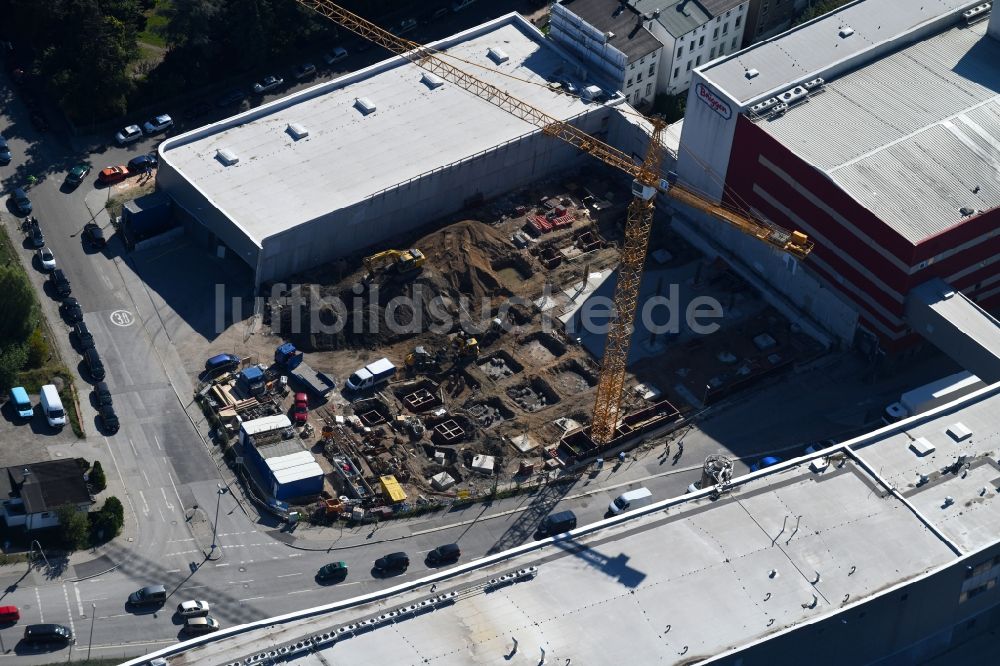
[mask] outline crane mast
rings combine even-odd
[[[415,65],[538,127],[546,134],[562,140],[633,177],[633,198],[629,207],[614,302],[615,313],[606,342],[591,427],[591,439],[600,446],[614,439],[622,402],[628,357],[657,194],[662,192],[782,251],[802,259],[808,255],[813,245],[806,235],[744,215],[712,201],[682,185],[661,180],[660,175],[665,148],[660,139],[663,123],[654,119],[650,144],[643,162],[639,164],[629,155],[566,122],[552,116],[507,92],[465,71],[445,60],[447,54],[400,37],[341,7],[329,0],[295,0],[301,5],[315,11],[354,33],[404,58]]]

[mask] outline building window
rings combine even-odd
[[[763,24],[762,24],[758,26],[757,30],[757,34],[760,35],[762,34],[763,30]]]
[[[626,84],[626,88],[631,88],[633,85],[633,79],[631,78],[627,80]]]
[[[718,27],[716,27],[713,32],[713,40],[717,40],[719,36],[719,31]]]
[[[714,48],[713,46],[710,52],[710,60],[715,58],[716,50],[715,46]]]
[[[724,24],[723,25],[722,33],[723,35],[728,34],[728,22]]]
[[[683,46],[679,46],[681,47],[678,47],[677,56],[679,58],[682,56],[683,52]]]
[[[650,82],[646,87],[646,94],[647,98],[650,94],[651,96],[652,89],[652,85]]]
[[[702,35],[699,39],[698,45],[699,47],[703,46],[704,42],[704,35]]]
[[[634,97],[634,103],[637,104],[640,102],[640,92],[636,90]]]
[[[675,79],[679,77],[679,67],[676,67],[673,74],[673,78],[675,78]]]
[[[991,590],[995,587],[997,579],[994,578],[981,585],[970,589],[966,592],[961,593],[959,603],[963,603],[969,599]]]
[[[701,55],[698,55],[696,59],[695,66],[700,66],[701,62]]]
[[[639,64],[642,65],[643,65],[645,61],[645,57],[644,57],[640,59]]]
[[[692,66],[692,61],[689,60],[686,65],[686,71],[690,71]]]
[[[634,62],[630,64],[630,69],[634,70],[635,68],[635,64]]]
[[[639,72],[636,78],[636,83],[642,82],[641,81],[643,76],[641,72]]]
[[[737,16],[735,21],[734,24],[734,28],[736,28],[740,27],[742,18],[741,16]]]
[[[693,51],[695,47],[695,41],[692,39],[690,42],[689,46],[689,50],[691,50]]]
[[[732,42],[732,44],[731,48],[735,50],[737,47],[737,38],[734,38]]]
[[[654,63],[649,66],[648,72],[648,76],[652,76],[654,75],[655,67],[655,63]]]
[[[719,54],[720,58],[723,54],[724,56],[724,43],[719,45]]]

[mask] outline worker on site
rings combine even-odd
[[[626,455],[624,451],[623,451],[619,453],[618,457],[619,463],[624,463],[626,459]]]

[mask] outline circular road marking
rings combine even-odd
[[[110,318],[111,322],[116,325],[122,327],[130,326],[135,320],[133,315],[130,311],[124,310],[116,310],[111,313]]]

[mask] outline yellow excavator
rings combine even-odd
[[[380,274],[385,274],[395,278],[407,278],[415,276],[422,268],[426,260],[425,255],[418,249],[412,248],[408,250],[386,250],[364,258],[363,263],[368,273],[367,279],[371,280]]]
[[[463,333],[459,333],[454,336],[451,341],[452,348],[454,349],[456,359],[463,360],[471,360],[478,357],[480,350],[478,340],[474,337],[467,336]]]

